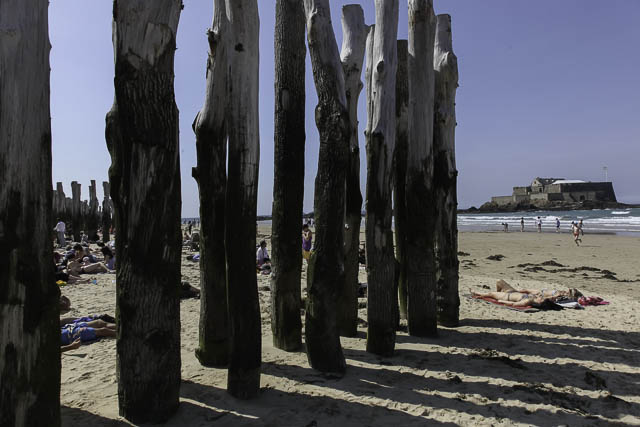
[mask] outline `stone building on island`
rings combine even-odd
[[[513,205],[532,205],[543,206],[551,204],[572,204],[584,202],[596,202],[615,203],[617,202],[613,186],[611,182],[589,182],[578,180],[570,180],[562,178],[544,178],[536,177],[529,186],[517,187],[513,187],[513,193],[509,196],[496,196],[491,198],[491,204],[500,206]]]

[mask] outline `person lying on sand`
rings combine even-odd
[[[61,352],[77,349],[81,344],[81,343],[93,341],[101,337],[115,337],[116,335],[115,324],[105,322],[102,320],[94,320],[89,322],[78,322],[67,324],[61,327]]]
[[[83,262],[72,261],[67,264],[67,269],[69,274],[77,275],[86,273],[90,274],[101,273],[106,273],[110,271],[104,263],[100,262],[92,263],[87,259],[83,259]]]
[[[546,298],[550,298],[565,297],[576,299],[583,296],[583,295],[578,289],[574,288],[570,288],[566,291],[560,290],[555,290],[543,289],[539,290],[535,289],[524,289],[518,290],[514,288],[504,280],[498,280],[496,284],[496,290],[499,292],[517,292],[539,296]]]
[[[516,307],[539,306],[547,300],[553,302],[560,297],[564,297],[577,298],[583,295],[576,289],[570,289],[566,291],[548,290],[544,289],[540,290],[531,289],[517,290],[512,287],[505,281],[499,280],[496,285],[498,291],[485,293],[471,292],[474,297],[487,297],[492,298],[505,305]]]

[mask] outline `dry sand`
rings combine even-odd
[[[366,309],[360,309],[359,337],[341,339],[349,369],[344,378],[332,378],[309,368],[304,352],[289,353],[275,349],[271,343],[268,276],[258,276],[263,328],[261,397],[251,401],[239,401],[226,394],[226,370],[201,367],[193,354],[197,345],[199,300],[181,301],[182,379],[180,411],[166,424],[175,426],[240,425],[297,426],[430,425],[640,425],[640,238],[586,234],[583,246],[577,249],[567,233],[460,233],[460,250],[469,254],[461,257],[461,296],[472,289],[493,288],[497,279],[505,279],[514,285],[540,289],[577,287],[587,295],[599,295],[612,303],[607,306],[557,312],[521,313],[461,297],[460,328],[441,328],[437,339],[421,339],[398,333],[395,357],[381,358],[365,352]],[[115,340],[106,339],[62,354],[62,425],[123,425],[129,423],[118,417],[115,366]],[[98,285],[75,285],[62,288],[74,306],[69,316],[115,312],[115,274],[98,275]],[[183,260],[183,279],[198,286],[198,265]],[[258,240],[270,237],[268,228],[260,227]],[[487,260],[487,256],[500,254],[506,256],[500,261]],[[540,265],[546,261],[555,261],[564,267]],[[576,269],[585,266],[607,271]],[[366,281],[364,268],[359,280]]]

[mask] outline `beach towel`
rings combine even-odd
[[[590,296],[592,297],[582,297],[578,299],[579,304],[583,306],[593,306],[604,305],[608,305],[609,303],[608,301],[604,301],[602,298],[594,296]]]
[[[530,306],[520,307],[515,307],[503,304],[492,298],[488,297],[484,297],[474,296],[470,294],[467,294],[466,297],[470,299],[480,301],[500,307],[516,311],[530,313],[541,311],[538,309]]]

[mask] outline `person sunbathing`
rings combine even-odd
[[[69,274],[78,275],[86,273],[90,274],[101,273],[106,273],[110,271],[105,264],[101,262],[91,263],[89,259],[85,257],[82,262],[72,261],[67,264],[67,270]]]
[[[499,292],[517,292],[539,296],[547,298],[567,297],[569,298],[576,299],[583,296],[583,295],[578,289],[574,288],[570,288],[566,291],[562,290],[543,289],[539,290],[535,289],[524,289],[518,290],[512,287],[510,284],[503,280],[498,280],[496,284],[496,290]]]
[[[93,341],[101,337],[116,337],[116,325],[98,319],[87,322],[77,322],[66,324],[61,327],[61,352],[77,349],[82,343]]]
[[[524,307],[538,305],[542,304],[546,298],[544,297],[522,292],[513,291],[507,292],[496,291],[484,293],[480,293],[472,291],[472,295],[475,297],[487,298],[485,297],[491,298],[502,304],[515,307]]]
[[[496,285],[497,291],[484,293],[472,292],[472,296],[484,298],[486,297],[494,299],[502,304],[517,307],[538,306],[542,304],[547,300],[554,302],[560,297],[577,298],[582,295],[576,288],[566,291],[548,290],[544,289],[540,290],[530,289],[517,290],[503,280],[499,280]]]

